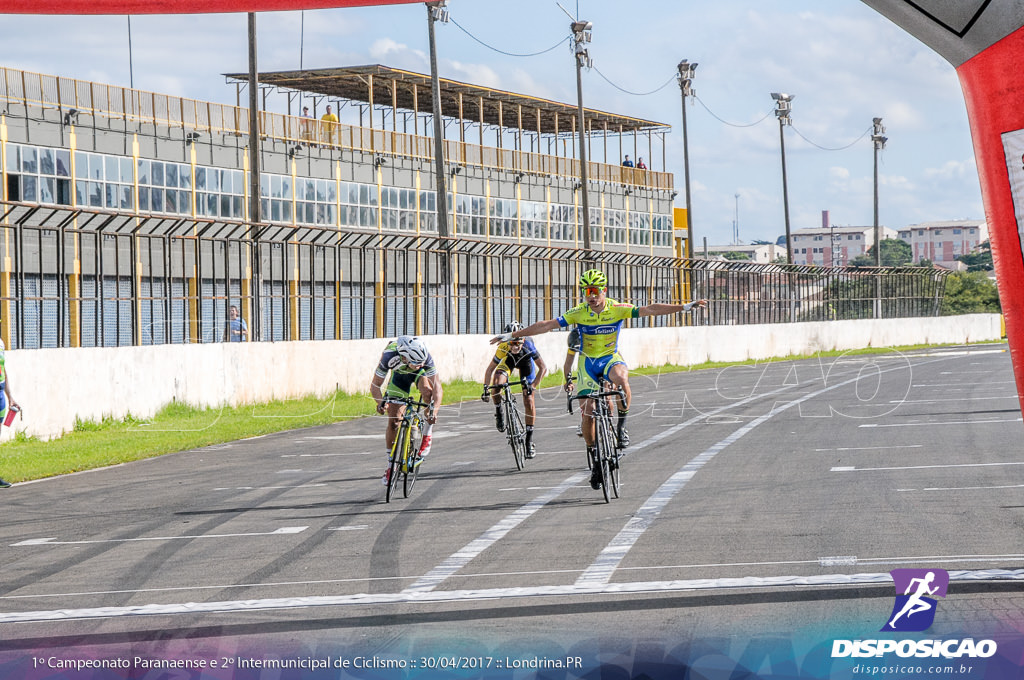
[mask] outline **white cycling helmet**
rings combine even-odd
[[[519,331],[523,329],[523,326],[516,320],[511,321],[511,322],[504,326],[504,333],[513,333]]]
[[[414,365],[421,365],[427,362],[428,352],[426,347],[423,342],[416,338],[411,336],[399,336],[396,340],[398,354],[407,362]]]

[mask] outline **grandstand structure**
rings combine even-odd
[[[862,289],[806,282],[826,275],[804,268],[736,271],[686,258],[673,226],[674,179],[666,170],[666,124],[589,109],[584,120],[589,183],[581,187],[576,106],[442,78],[443,148],[449,222],[447,234],[438,233],[431,81],[427,75],[375,65],[259,74],[260,221],[250,219],[249,110],[242,106],[246,75],[225,74],[236,89],[239,105],[221,104],[6,68],[0,68],[0,335],[10,348],[115,346],[222,341],[228,306],[238,304],[255,340],[328,340],[440,333],[490,333],[514,317],[525,322],[553,316],[576,302],[575,279],[583,268],[600,265],[609,271],[611,294],[639,304],[714,295],[728,302],[734,281],[742,280],[742,304],[722,304],[705,322],[742,323],[811,319],[830,292]],[[902,272],[915,282],[902,286],[900,313],[933,314],[936,281]],[[588,191],[591,250],[582,249],[582,190]],[[651,170],[623,167],[618,161],[625,154],[648,157]],[[683,319],[643,319],[641,325],[683,323]]]

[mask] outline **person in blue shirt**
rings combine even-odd
[[[488,363],[483,381],[484,386],[506,384],[512,371],[518,371],[520,378],[528,381],[528,386],[523,389],[526,431],[525,435],[526,457],[533,458],[537,454],[533,438],[536,415],[536,405],[533,392],[539,385],[547,368],[532,338],[517,338],[499,345],[492,360]],[[501,399],[501,392],[485,389],[481,397],[484,402],[492,399],[496,409],[495,413],[496,427],[501,432],[505,432],[504,405]],[[516,320],[505,326],[504,333],[510,333],[523,328]]]
[[[248,340],[248,331],[246,321],[239,316],[239,308],[235,305],[231,305],[229,309],[229,318],[225,329],[224,342],[243,342]]]

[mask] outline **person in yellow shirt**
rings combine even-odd
[[[626,448],[630,443],[626,420],[631,400],[631,393],[628,380],[628,367],[618,351],[618,339],[624,319],[665,315],[706,307],[707,301],[702,299],[684,304],[654,303],[640,307],[607,298],[607,276],[597,268],[582,273],[579,282],[586,301],[556,318],[537,322],[518,331],[502,334],[491,339],[490,343],[508,342],[514,338],[537,335],[576,324],[581,336],[581,360],[578,367],[579,395],[601,390],[601,382],[605,380],[622,389],[624,396],[619,400],[617,430],[618,448]],[[589,417],[593,407],[587,399],[582,406],[584,427],[583,432],[588,454],[593,461],[596,456],[594,420]],[[600,465],[594,465],[590,485],[596,489],[600,488]]]
[[[325,114],[321,117],[322,133],[324,139],[327,144],[334,144],[336,132],[339,120],[337,116],[333,113],[330,105],[327,105]]]

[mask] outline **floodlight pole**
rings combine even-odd
[[[432,105],[434,136],[436,206],[440,243],[443,253],[440,264],[440,280],[444,297],[444,333],[452,333],[453,303],[452,297],[450,267],[449,215],[447,201],[447,181],[444,150],[443,126],[440,89],[436,49],[435,24],[438,20],[447,24],[448,14],[445,0],[427,3],[428,31],[431,75]]]
[[[697,63],[690,64],[686,59],[678,64],[678,77],[682,98],[682,121],[684,164],[684,185],[687,220],[687,239],[689,255],[692,257],[693,252],[694,234],[692,220],[692,209],[690,175],[689,165],[687,115],[686,106],[688,97],[695,96],[695,91],[692,87],[692,80],[695,75],[695,71],[698,65]]]
[[[884,135],[885,129],[882,123],[882,118],[877,117],[873,119],[873,132],[872,136],[874,161],[873,178],[873,204],[875,253],[875,267],[881,267],[881,230],[879,216],[879,184],[878,169],[879,151],[884,149],[887,139]],[[882,314],[881,283],[880,277],[876,272],[875,318],[881,318]]]
[[[791,102],[795,95],[771,93],[776,102],[776,108],[775,112],[779,122],[782,169],[783,192],[787,261],[788,265],[793,263],[793,258],[789,209],[784,133],[784,126],[793,124],[790,117],[792,107]]]
[[[585,64],[589,67],[591,63],[587,49],[584,45],[590,41],[591,22],[577,20],[571,23],[570,29],[573,33],[577,88],[578,110],[578,139],[580,166],[580,187],[582,203],[582,214],[583,246],[586,251],[591,251],[591,235],[589,213],[588,178],[588,164],[585,139],[585,118],[583,102],[582,81],[582,69]]]
[[[250,265],[252,313],[250,326],[252,330],[251,339],[255,341],[262,340],[262,318],[260,300],[261,262],[260,245],[258,236],[259,226],[262,220],[261,213],[260,180],[261,173],[260,152],[260,139],[258,107],[256,16],[254,12],[248,12],[248,47],[249,69],[248,77],[249,99],[249,137],[248,148],[250,172],[249,203]]]

